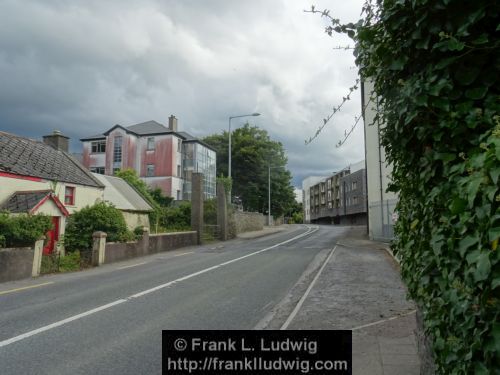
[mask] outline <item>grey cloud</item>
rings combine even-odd
[[[165,123],[170,113],[178,116],[182,129],[201,137],[227,129],[228,116],[259,111],[263,116],[250,119],[283,143],[287,150],[295,185],[300,186],[300,179],[310,174],[336,170],[363,158],[363,138],[358,129],[343,148],[336,149],[335,145],[360,112],[359,93],[310,146],[304,146],[304,140],[313,134],[334,105],[338,104],[356,78],[356,71],[348,68],[354,65],[350,52],[332,50],[332,46],[348,43],[345,39],[331,39],[323,33],[324,21],[318,16],[302,13],[310,4],[301,0],[207,1],[147,1],[136,2],[87,0],[83,1],[36,0],[0,0],[0,129],[18,134],[37,138],[57,128],[73,138],[72,147],[76,152],[80,148],[78,138],[105,130],[116,123],[131,124],[151,119]],[[363,3],[359,0],[348,4],[337,0],[317,5],[337,10],[339,17],[354,21]]]

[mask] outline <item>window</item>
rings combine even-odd
[[[177,200],[181,200],[181,191],[179,190],[177,190]]]
[[[154,177],[155,175],[155,168],[154,164],[149,164],[147,165],[147,169],[146,176],[149,177]]]
[[[113,175],[117,174],[115,173],[121,170],[120,169],[120,168],[113,168]]]
[[[106,149],[106,142],[105,140],[101,140],[99,141],[95,141],[91,142],[91,152],[94,153],[104,153]]]
[[[181,177],[181,166],[179,165],[177,165],[177,176],[180,177]]]
[[[147,150],[154,150],[155,148],[155,141],[154,137],[148,137],[147,140]]]
[[[358,204],[358,197],[356,196],[352,198],[352,201],[353,205]]]
[[[180,152],[181,152],[181,147],[182,143],[180,139],[178,139],[177,142],[178,148],[177,146],[177,151]]]
[[[91,172],[99,174],[105,174],[105,167],[91,167],[90,169],[90,173]]]
[[[352,184],[352,190],[358,189],[357,188],[357,181],[353,181]]]
[[[116,163],[121,163],[122,159],[122,137],[120,136],[116,136],[114,139],[113,161]]]
[[[66,186],[65,189],[65,198],[64,200],[66,205],[74,205],[75,199],[75,187]]]

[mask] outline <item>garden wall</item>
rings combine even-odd
[[[34,258],[34,249],[28,248],[7,248],[5,249],[0,249],[0,283],[2,282],[18,280],[32,277],[33,262]]]

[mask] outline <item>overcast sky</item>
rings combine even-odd
[[[200,137],[227,130],[229,116],[258,112],[262,116],[249,118],[251,123],[267,130],[273,139],[281,141],[286,149],[294,185],[300,187],[302,179],[310,175],[328,174],[364,158],[363,131],[361,123],[341,148],[334,147],[361,112],[359,91],[330,122],[316,140],[306,146],[303,141],[313,135],[334,106],[339,104],[357,78],[352,51],[337,50],[333,47],[347,45],[350,40],[337,36],[330,38],[324,31],[326,21],[319,16],[302,12],[313,4],[320,9],[329,8],[333,15],[345,22],[358,21],[363,0],[306,1],[302,0],[178,0],[174,1],[74,0],[0,0],[0,130],[39,139],[56,128],[72,138],[71,151],[81,152],[80,138],[105,131],[117,123],[126,126],[149,120],[166,124],[171,113],[179,119],[179,129]],[[242,125],[246,119],[233,120],[233,127]]]

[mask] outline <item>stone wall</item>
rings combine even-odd
[[[197,245],[197,233],[193,231],[181,232],[150,235],[146,232],[142,238],[142,239],[136,242],[118,243],[106,243],[105,248],[105,252],[104,263],[110,263],[142,256],[177,249],[183,247]]]
[[[262,230],[265,222],[265,217],[261,213],[249,212],[237,211],[234,213],[234,217],[236,228],[236,234],[252,231]]]
[[[34,256],[34,249],[28,248],[8,248],[4,249],[0,249],[0,283],[3,282],[23,279],[31,277],[32,273]]]

